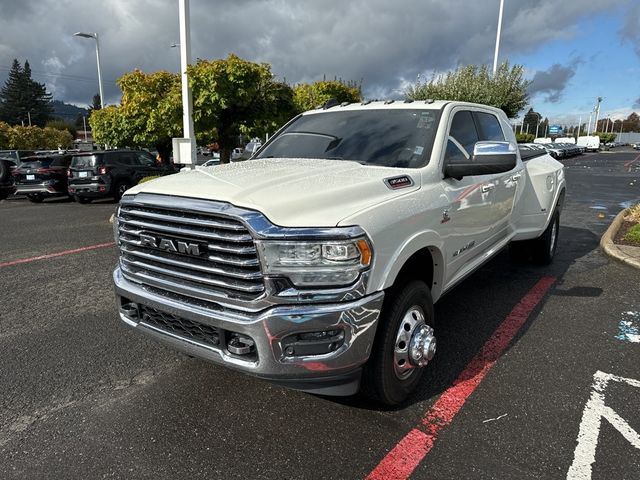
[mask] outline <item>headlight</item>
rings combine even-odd
[[[363,238],[351,240],[295,241],[263,241],[257,242],[262,260],[265,275],[285,276],[295,285],[299,287],[326,286],[342,286],[351,284],[357,279],[361,272],[370,266],[372,258],[372,251],[369,242]]]

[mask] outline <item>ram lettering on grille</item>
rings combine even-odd
[[[171,252],[176,252],[196,256],[200,255],[199,245],[196,243],[190,243],[182,241],[175,241],[164,238],[157,238],[153,236],[145,234],[140,234],[140,240],[141,246],[147,246]]]

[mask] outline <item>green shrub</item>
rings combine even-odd
[[[631,242],[634,242],[640,244],[640,224],[636,224],[628,230],[624,236],[624,240]]]
[[[518,143],[529,143],[533,142],[535,138],[534,134],[523,133],[519,133],[517,134],[516,135],[516,139]]]

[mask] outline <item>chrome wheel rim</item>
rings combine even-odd
[[[433,328],[426,324],[424,313],[421,307],[415,305],[407,310],[399,326],[394,345],[393,366],[396,377],[401,380],[405,380],[413,373],[414,369],[425,367],[433,357],[436,349],[436,341]]]

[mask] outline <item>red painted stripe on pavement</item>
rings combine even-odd
[[[639,155],[634,159],[625,163],[624,166],[626,168],[630,167],[631,165],[640,160],[640,155]]]
[[[413,429],[402,439],[392,449],[366,478],[368,480],[406,480],[432,448],[440,431],[451,423],[468,398],[500,357],[527,320],[533,310],[556,280],[554,277],[543,277],[520,301],[513,309],[453,383],[426,413],[421,423]]]
[[[116,245],[114,242],[109,242],[85,247],[49,254],[42,255],[28,258],[15,260],[7,262],[0,263],[0,268],[25,263],[29,263],[34,261],[48,259],[72,254],[108,247]]]

